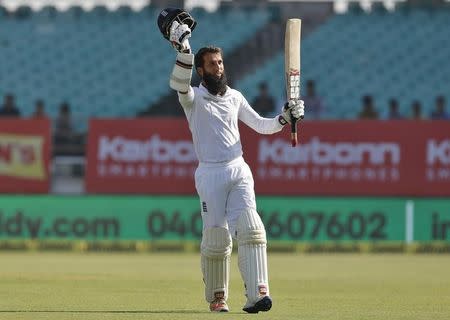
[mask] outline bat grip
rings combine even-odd
[[[297,119],[291,116],[291,141],[292,147],[295,147],[297,144]]]

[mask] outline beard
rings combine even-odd
[[[209,73],[204,72],[203,80],[207,89],[210,94],[215,95],[219,94],[222,95],[226,93],[228,81],[227,78],[225,71],[224,71],[220,77],[217,76]]]

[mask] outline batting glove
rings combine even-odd
[[[282,124],[291,123],[292,118],[296,120],[303,119],[304,115],[304,102],[303,100],[299,100],[293,99],[295,100],[290,100],[283,106],[282,111],[282,112],[279,117],[279,122]]]
[[[191,30],[187,24],[180,24],[176,21],[173,21],[172,26],[171,24],[169,39],[176,51],[183,53],[190,53],[191,51],[190,45],[188,40],[191,36]]]

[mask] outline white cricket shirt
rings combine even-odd
[[[191,87],[186,95],[178,93],[180,103],[182,106],[186,115],[192,135],[195,152],[200,162],[211,163],[227,162],[237,158],[243,154],[238,127],[238,120],[240,120],[257,132],[263,134],[271,134],[280,131],[283,127],[278,120],[278,116],[274,118],[265,118],[260,116],[249,104],[242,94],[238,91],[229,87],[223,96],[210,94],[201,83],[199,87]]]

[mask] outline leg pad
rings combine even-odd
[[[230,257],[232,249],[232,240],[228,230],[226,228],[216,227],[204,229],[201,245],[201,265],[203,276],[203,280],[205,284],[205,299],[211,303],[216,299],[216,294],[222,296],[226,300],[228,296],[229,270],[230,270]]]
[[[269,295],[268,274],[267,265],[266,242],[267,244],[265,228],[259,216],[255,210],[249,210],[241,214],[238,220],[237,225],[238,257],[238,263],[240,271],[246,287],[247,303],[253,304],[262,298]]]

